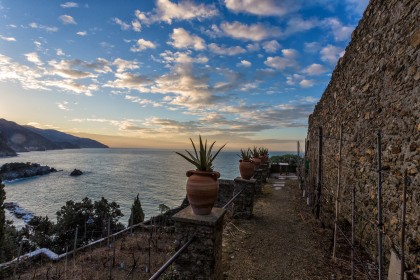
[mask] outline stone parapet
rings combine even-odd
[[[174,269],[173,279],[214,279],[216,280],[223,279],[222,262],[222,242],[223,220],[226,210],[221,208],[213,208],[209,215],[194,215],[190,206],[175,214],[172,218],[175,223],[176,240],[175,249],[177,250],[183,246],[190,238],[195,237],[194,241],[185,252],[180,255],[173,265]]]
[[[234,195],[242,191],[238,196],[233,203],[233,218],[243,218],[247,219],[251,218],[253,214],[254,196],[255,192],[256,180],[254,179],[247,180],[240,177],[234,178]]]
[[[269,163],[263,163],[265,164],[261,164],[260,167],[262,170],[262,182],[265,183],[266,183],[268,178],[270,174],[270,172]]]
[[[263,172],[264,171],[260,168],[254,171],[254,175],[252,179],[254,179],[256,180],[255,187],[255,194],[261,194],[262,192]]]

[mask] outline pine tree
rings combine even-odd
[[[5,233],[5,219],[4,202],[6,198],[6,193],[4,189],[4,184],[3,186],[2,181],[0,177],[0,262],[1,264],[4,260],[4,252],[3,250],[5,246],[4,247]]]
[[[129,226],[134,225],[140,223],[144,221],[144,214],[139,197],[139,195],[138,193],[131,208],[131,212],[130,217],[128,222]]]

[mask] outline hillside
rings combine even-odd
[[[82,138],[78,137],[62,132],[56,130],[48,129],[44,130],[30,126],[23,126],[26,128],[38,134],[43,136],[61,147],[61,148],[66,149],[90,148],[107,148],[109,147],[97,141],[87,138]]]
[[[20,152],[39,151],[63,149],[95,148],[107,148],[109,147],[97,141],[91,139],[78,137],[58,131],[50,129],[44,130],[29,126],[22,126],[14,122],[3,119],[0,119],[0,157],[13,156]]]

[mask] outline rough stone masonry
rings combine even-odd
[[[359,216],[356,220],[356,238],[375,260],[377,256],[377,229],[374,225],[377,221],[377,131],[381,130],[382,138],[383,191],[384,255],[388,259],[391,246],[400,251],[401,241],[402,196],[404,181],[404,173],[407,172],[411,180],[407,193],[406,259],[410,269],[420,264],[420,51],[420,0],[371,0],[362,19],[352,35],[352,39],[335,69],[330,82],[310,118],[307,139],[306,159],[309,166],[305,180],[310,199],[314,205],[317,177],[318,126],[323,128],[323,141],[321,207],[321,218],[325,224],[333,227],[336,195],[340,124],[343,124],[343,131],[341,183],[340,220],[350,221],[351,197],[353,185],[356,189],[356,210]]]

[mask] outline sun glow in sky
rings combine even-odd
[[[22,124],[30,124],[42,128],[50,128],[94,138],[114,147],[184,147],[189,138],[200,134],[219,143],[228,142],[230,148],[264,145],[273,150],[295,150],[297,140],[302,140],[306,137],[307,119],[326,87],[336,63],[350,40],[351,34],[361,17],[368,0],[216,0],[212,1],[184,0],[117,1],[113,0],[65,2],[49,0],[2,0],[0,6],[0,117]]]

